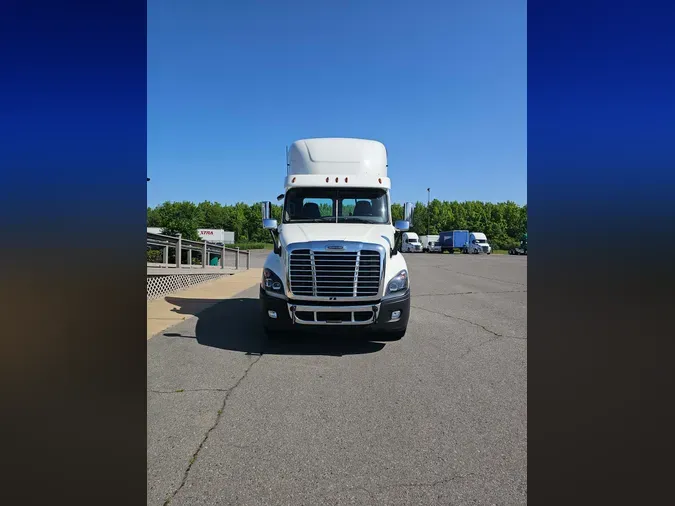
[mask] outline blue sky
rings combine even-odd
[[[211,0],[148,0],[148,177],[148,205],[153,206],[167,200],[214,201],[222,203],[272,201],[284,189],[285,147],[297,139],[311,137],[359,137],[379,140],[387,146],[394,201],[426,201],[426,188],[431,186],[433,199],[527,202],[527,91],[526,2],[521,0],[468,0],[423,2],[359,1],[329,2],[264,1],[230,2]]]

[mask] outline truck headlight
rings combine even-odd
[[[283,284],[280,278],[271,270],[266,267],[263,271],[262,285],[265,290],[277,293],[283,293]]]
[[[385,295],[403,292],[408,288],[409,284],[408,278],[408,274],[406,270],[402,270],[393,278],[389,281]]]

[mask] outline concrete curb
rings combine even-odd
[[[168,294],[158,299],[147,301],[147,322],[146,341],[175,325],[195,317],[201,312],[258,284],[262,274],[262,269],[258,268],[239,272],[232,275],[184,289],[172,294]]]

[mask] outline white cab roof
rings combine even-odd
[[[382,177],[387,177],[387,155],[385,146],[378,141],[361,139],[345,138],[315,138],[295,141],[291,146],[289,152],[289,164],[288,175],[366,175]]]
[[[333,186],[342,187],[361,187],[391,189],[391,182],[387,175],[387,155],[385,146],[378,141],[348,138],[315,138],[295,141],[291,146],[288,157],[288,172],[285,182],[285,188]]]
[[[476,239],[488,240],[487,239],[486,234],[477,232],[472,232],[471,235]]]

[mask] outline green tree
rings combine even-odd
[[[199,212],[197,206],[193,203],[187,202],[166,202],[155,209],[153,215],[155,226],[161,227],[163,234],[176,236],[180,233],[184,239],[193,240],[200,240],[197,230],[199,227]]]
[[[404,216],[404,212],[403,205],[396,203],[391,204],[392,221],[395,223],[396,221],[403,220]]]
[[[427,218],[429,218],[429,232],[434,235],[444,231],[466,229],[475,232],[484,232],[494,248],[506,249],[518,244],[523,233],[527,233],[527,205],[520,206],[510,201],[498,203],[443,201],[435,199],[429,204],[416,202],[412,230],[421,235],[427,235]],[[161,227],[165,233],[175,234],[180,233],[187,239],[198,239],[197,228],[209,228],[222,229],[235,232],[235,239],[239,242],[247,241],[272,243],[272,238],[268,231],[262,229],[262,211],[259,203],[250,205],[240,202],[233,205],[226,205],[206,201],[196,205],[190,202],[166,202],[154,208],[147,207],[147,227]],[[403,205],[396,203],[392,203],[392,218],[394,222],[403,219]],[[272,205],[272,217],[282,223],[283,205]]]

